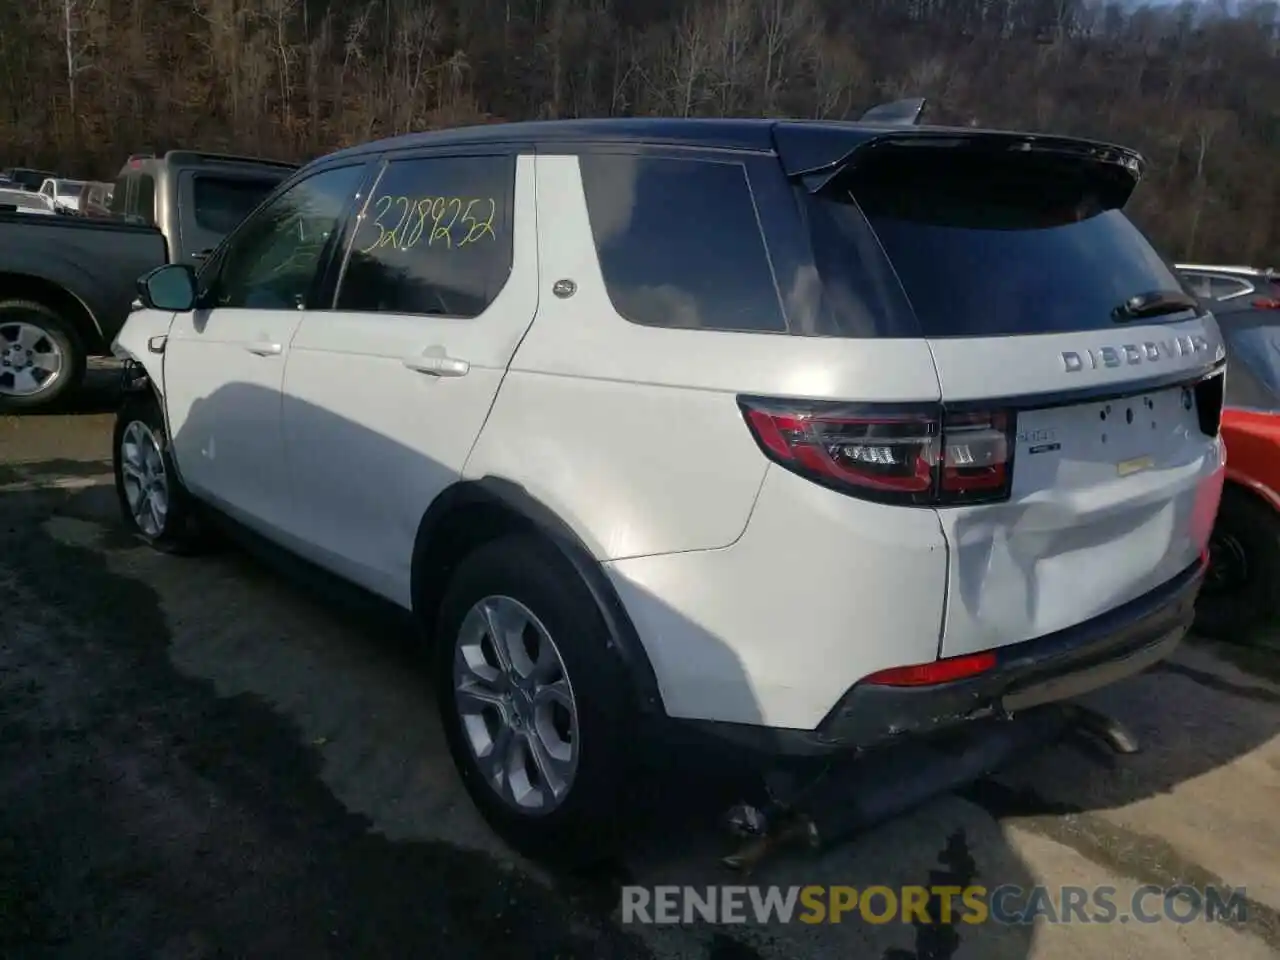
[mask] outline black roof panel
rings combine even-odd
[[[755,151],[772,150],[771,131],[775,121],[759,119],[650,118],[596,118],[546,121],[525,121],[476,125],[412,133],[370,142],[326,155],[325,160],[366,153],[442,146],[493,143],[614,142],[657,143]]]
[[[401,135],[348,148],[313,161],[318,164],[376,153],[438,147],[520,143],[535,145],[605,143],[642,143],[770,153],[777,151],[789,176],[819,170],[840,163],[857,148],[877,139],[909,140],[942,146],[951,141],[998,143],[1007,148],[1043,148],[1134,164],[1135,175],[1141,170],[1141,157],[1125,148],[1079,139],[1037,134],[872,122],[744,118],[604,118],[484,124]]]

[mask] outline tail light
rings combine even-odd
[[[995,652],[986,651],[941,659],[927,663],[890,668],[872,674],[864,678],[861,683],[880,686],[913,687],[943,684],[973,677],[992,670],[998,663]]]
[[[878,502],[918,506],[937,506],[1005,500],[1009,498],[1015,416],[1011,411],[949,412],[937,403],[889,406],[739,397],[739,405],[749,428],[765,455],[786,469],[833,489]]]
[[[1201,431],[1207,436],[1216,437],[1220,431],[1225,392],[1225,370],[1200,381],[1194,388],[1196,410]]]
[[[1280,310],[1280,298],[1263,298],[1252,301],[1252,305],[1255,309],[1264,310]]]

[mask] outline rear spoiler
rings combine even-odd
[[[962,128],[922,127],[905,123],[907,102],[923,108],[922,99],[886,105],[879,117],[894,116],[899,118],[897,129],[887,129],[888,121],[876,120],[874,126],[863,122],[832,122],[780,121],[773,126],[774,146],[787,177],[797,179],[811,192],[818,192],[838,174],[872,151],[901,148],[989,152],[1004,155],[1018,153],[1049,155],[1095,168],[1117,188],[1116,206],[1123,206],[1143,175],[1146,160],[1137,151],[1117,145],[1059,136]]]

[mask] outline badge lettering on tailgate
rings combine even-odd
[[[1123,477],[1131,475],[1142,471],[1148,469],[1154,465],[1154,458],[1151,456],[1142,456],[1121,461],[1117,465],[1117,471],[1119,476]]]

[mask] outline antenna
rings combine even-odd
[[[859,122],[910,126],[918,124],[927,102],[925,98],[909,98],[875,106],[864,113]]]

